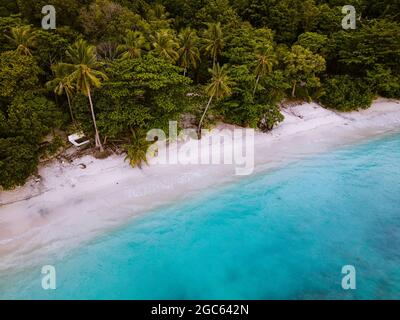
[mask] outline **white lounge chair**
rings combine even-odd
[[[90,142],[85,136],[83,133],[74,133],[76,134],[69,135],[68,138],[69,142],[74,145],[74,146],[79,148],[80,147],[89,143]]]

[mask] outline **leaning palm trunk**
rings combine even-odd
[[[292,92],[292,97],[294,98],[295,97],[296,89],[296,82],[294,82]]]
[[[90,104],[92,116],[94,126],[95,130],[95,144],[100,150],[102,153],[104,150],[104,149],[101,142],[98,131],[96,122],[96,118],[95,116],[93,104],[92,102],[90,90],[88,92],[88,96]]]
[[[255,86],[253,92],[253,96],[254,98],[257,89],[260,78],[260,75],[258,75],[256,81]]]
[[[71,119],[74,124],[75,124],[75,120],[73,114],[71,103],[70,98],[68,92],[66,92],[67,99],[70,113]]]
[[[208,110],[208,109],[210,106],[213,99],[213,96],[211,96],[206,107],[204,112],[199,123],[198,129],[197,132],[198,138],[201,139],[202,123]]]

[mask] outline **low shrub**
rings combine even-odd
[[[360,79],[355,79],[345,75],[338,76],[335,76],[328,79],[323,82],[322,93],[319,101],[326,107],[339,110],[340,111],[349,111],[363,109],[370,107],[375,95],[371,90],[367,83]]]

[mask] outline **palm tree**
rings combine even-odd
[[[153,142],[147,141],[146,138],[146,134],[143,132],[138,130],[134,130],[130,129],[132,134],[129,145],[125,145],[126,153],[125,161],[129,160],[130,165],[133,167],[139,167],[141,170],[143,162],[148,165],[147,152],[149,148]]]
[[[106,41],[104,42],[100,42],[96,47],[96,53],[99,61],[110,62],[111,62],[117,59],[120,54],[120,52],[118,52],[118,44],[115,43],[110,41]]]
[[[212,77],[211,83],[206,87],[206,94],[210,97],[203,114],[199,123],[197,133],[200,140],[201,137],[202,123],[209,108],[214,98],[218,100],[225,97],[231,95],[231,87],[230,89],[231,82],[228,76],[224,66],[222,67],[217,63],[211,71]]]
[[[168,20],[169,14],[170,13],[166,12],[165,8],[162,4],[158,3],[156,3],[153,7],[153,8],[149,10],[149,15],[153,18],[159,20]]]
[[[180,65],[184,68],[184,76],[186,76],[187,70],[190,67],[197,68],[197,62],[200,61],[200,54],[199,50],[196,46],[197,38],[196,31],[189,28],[186,28],[181,32],[179,36],[181,47],[178,51],[180,61]]]
[[[224,44],[223,35],[220,22],[216,23],[207,23],[208,29],[205,33],[205,39],[206,43],[205,48],[206,53],[213,59],[213,69],[217,63],[217,59],[221,52]]]
[[[73,93],[73,86],[68,78],[68,68],[60,62],[59,64],[53,65],[51,68],[54,74],[55,78],[52,80],[46,83],[46,86],[54,90],[54,94],[62,96],[65,92],[67,98],[71,119],[74,124],[75,120],[73,114],[71,103],[71,97]]]
[[[152,37],[152,44],[156,55],[172,63],[174,63],[179,59],[179,55],[177,51],[179,45],[174,38],[174,37],[168,30],[164,29],[155,33]]]
[[[147,19],[146,19],[150,24],[152,28],[152,30],[158,30],[162,29],[169,28],[171,23],[175,20],[171,18],[169,18],[169,13],[168,13],[163,5],[159,3],[155,3],[148,11],[147,9]]]
[[[257,54],[257,66],[255,71],[256,75],[256,81],[255,86],[253,92],[253,98],[255,94],[261,77],[265,76],[267,74],[272,72],[272,69],[275,62],[275,58],[272,54],[271,47],[267,47]]]
[[[95,131],[95,141],[96,147],[100,148],[100,151],[104,151],[97,128],[96,119],[91,94],[92,87],[100,87],[102,81],[107,79],[106,75],[98,70],[101,66],[97,59],[94,46],[90,45],[84,40],[80,39],[67,49],[67,57],[70,62],[61,64],[66,67],[69,72],[67,79],[69,82],[74,84],[76,89],[88,97]]]
[[[142,55],[142,51],[146,49],[147,51],[149,48],[147,42],[146,44],[146,39],[141,31],[136,31],[128,30],[125,37],[124,38],[124,44],[118,46],[117,51],[122,52],[121,56],[123,59],[132,58],[140,58]]]
[[[32,30],[31,26],[21,26],[19,27],[15,27],[11,28],[10,33],[10,37],[9,35],[5,35],[10,42],[15,46],[17,51],[22,54],[30,56],[32,56],[31,50],[29,50],[35,46],[36,35],[36,31]]]

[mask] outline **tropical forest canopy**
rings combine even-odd
[[[145,161],[144,149],[148,144],[144,137],[147,131],[154,128],[167,129],[169,121],[187,119],[201,136],[201,127],[220,121],[267,131],[284,119],[278,106],[283,99],[317,100],[326,107],[346,111],[369,107],[374,97],[400,98],[400,1],[394,0],[89,0],[0,0],[0,185],[6,189],[23,184],[36,170],[40,159],[58,149],[63,143],[62,135],[83,131],[92,141],[99,152],[112,147],[118,147],[126,151],[133,166]],[[56,30],[42,30],[42,7],[49,4],[56,8]],[[357,29],[343,30],[342,25],[344,5],[353,5],[357,12]]]

